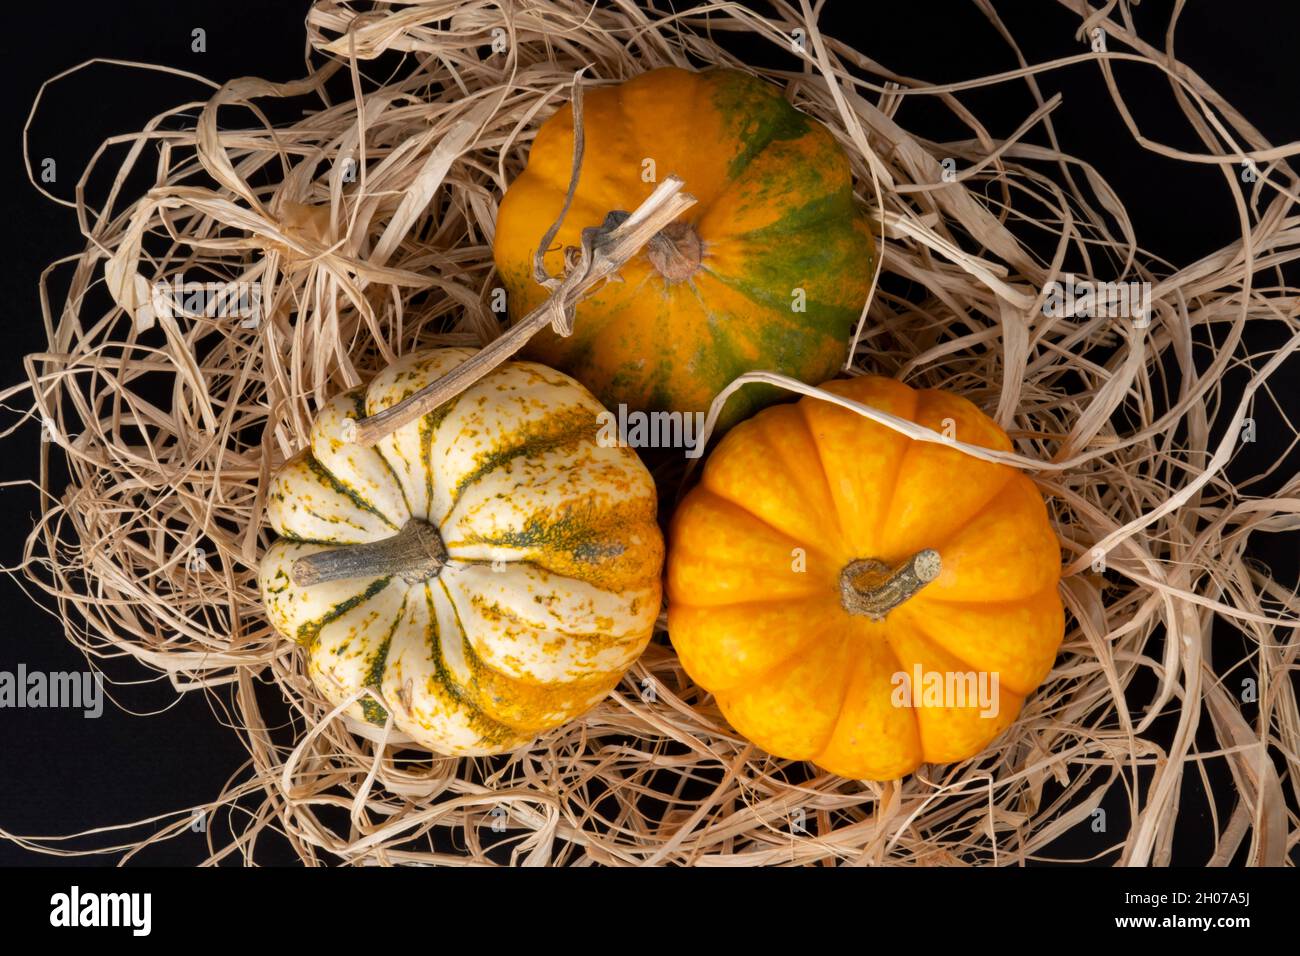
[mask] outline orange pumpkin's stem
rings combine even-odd
[[[447,560],[447,553],[440,535],[434,525],[419,519],[412,519],[396,534],[375,542],[347,546],[320,552],[296,560],[290,571],[295,584],[301,587],[333,580],[356,578],[374,578],[399,575],[412,584],[438,575]]]
[[[842,606],[850,613],[865,615],[876,621],[883,620],[890,610],[896,608],[938,577],[941,570],[940,555],[933,549],[924,549],[896,569],[877,559],[862,559],[851,562],[842,571],[840,581]]]

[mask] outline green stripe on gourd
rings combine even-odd
[[[715,106],[728,121],[731,134],[741,141],[741,149],[729,163],[728,174],[732,180],[739,178],[756,156],[774,142],[796,140],[808,134],[812,128],[810,118],[797,110],[775,92],[771,86],[747,74],[733,71],[717,71],[718,81],[713,99]]]
[[[387,525],[395,530],[400,526],[371,503],[350,483],[342,481],[326,468],[312,454],[306,454],[304,461],[305,465],[320,481],[322,485],[348,498],[360,509],[376,516]],[[333,523],[338,520],[304,509],[324,521]],[[362,526],[353,522],[347,522],[353,526],[361,529]]]
[[[299,644],[309,644],[317,638],[323,627],[359,605],[367,601],[388,586],[392,577],[383,577],[372,581],[362,592],[334,605],[323,616],[299,625],[295,638]]]

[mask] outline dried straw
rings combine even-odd
[[[1132,819],[1098,836],[1095,857],[1135,864],[1170,862],[1183,787],[1225,763],[1236,785],[1228,815],[1209,805],[1215,862],[1281,863],[1296,852],[1300,726],[1293,683],[1300,599],[1249,556],[1252,535],[1300,531],[1300,481],[1291,474],[1272,497],[1252,493],[1272,472],[1234,483],[1226,475],[1249,417],[1300,345],[1299,294],[1280,274],[1300,253],[1294,144],[1275,149],[1172,52],[1148,45],[1131,32],[1127,2],[1082,5],[1078,55],[945,87],[901,77],[818,31],[810,2],[777,3],[770,17],[721,1],[671,15],[625,0],[596,5],[569,0],[358,3],[321,0],[307,18],[313,72],[293,84],[239,78],[109,144],[127,151],[102,209],[76,194],[86,251],[54,264],[41,280],[49,349],[27,359],[29,403],[68,462],[71,484],[52,488],[48,456],[39,479],[49,507],[30,538],[21,569],[54,601],[69,639],[94,659],[125,654],[167,675],[178,692],[211,692],[247,745],[250,762],[208,808],[226,810],[226,825],[209,827],[210,861],[253,856],[265,830],[282,833],[304,862],[594,864],[1016,864],[1050,856],[1057,837],[1088,825],[1105,794],[1118,791]],[[540,122],[568,96],[576,72],[602,83],[662,65],[741,64],[716,40],[740,31],[796,53],[801,69],[760,71],[833,129],[851,157],[861,197],[882,227],[884,280],[856,339],[852,367],[964,392],[1012,432],[1016,463],[1040,482],[1064,547],[1068,630],[1057,665],[1014,727],[979,758],[886,784],[845,780],[763,754],[729,729],[660,636],[619,689],[589,715],[506,758],[450,760],[404,747],[397,733],[347,723],[307,682],[299,650],[275,636],[260,610],[253,572],[267,541],[261,490],[271,469],[303,445],[317,403],[417,346],[489,343],[501,333],[490,249],[496,210]],[[1120,198],[1087,163],[1023,139],[1039,127],[1053,144],[1053,100],[1038,93],[1037,75],[1083,61],[1096,65],[1137,143],[1174,161],[1218,164],[1239,211],[1241,240],[1180,269],[1139,247]],[[1097,279],[1152,282],[1152,322],[1045,316],[1041,303],[1071,255]],[[177,275],[256,282],[268,317],[254,327],[216,316],[152,314],[149,287]],[[1143,137],[1111,72],[1116,59],[1146,65],[1148,82],[1169,82],[1205,151],[1189,154]],[[963,89],[1024,81],[1040,106],[1008,139],[993,136],[953,96]],[[933,97],[972,130],[968,141],[936,143],[911,135],[892,118],[905,96]],[[193,807],[164,818],[104,829],[100,852],[133,853],[188,826]],[[1241,662],[1210,656],[1215,622],[1241,630],[1250,646]],[[1247,321],[1273,328],[1279,348],[1249,355],[1241,342]],[[132,200],[123,196],[127,175],[157,153],[153,188]],[[1258,681],[1257,716],[1247,721],[1235,697],[1244,676]],[[272,124],[257,106],[280,99],[301,110],[298,121]],[[288,727],[254,690],[269,679],[288,703]],[[68,297],[52,308],[45,281],[70,270]],[[59,854],[61,838],[26,837],[23,845]],[[910,280],[920,295],[891,293],[889,276]],[[1223,392],[1226,372],[1245,377],[1245,392]],[[991,2],[979,5],[1014,48]],[[94,307],[102,280],[116,301]],[[1109,53],[1085,42],[1101,29]],[[682,474],[661,474],[668,496]]]

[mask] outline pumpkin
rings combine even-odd
[[[726,718],[743,735],[776,756],[809,761],[846,778],[897,779],[925,763],[955,762],[975,755],[1013,722],[1024,700],[1048,674],[1064,632],[1063,606],[1058,591],[1060,551],[1039,492],[1027,477],[1006,465],[982,461],[940,443],[916,441],[831,402],[811,398],[764,410],[723,437],[672,520],[668,563],[669,635],[688,674],[713,695]],[[942,391],[917,391],[889,378],[862,377],[826,383],[826,390],[977,446],[1010,451],[1006,434],[966,399]]]
[[[816,383],[836,374],[846,358],[848,341],[866,303],[873,272],[873,245],[868,224],[854,200],[849,161],[827,129],[783,100],[778,89],[748,74],[720,69],[697,72],[665,67],[584,94],[584,159],[573,203],[544,260],[549,273],[561,273],[564,247],[579,245],[581,229],[638,207],[664,175],[677,173],[698,201],[621,269],[621,281],[606,283],[576,307],[573,335],[562,338],[547,328],[530,342],[526,355],[575,375],[611,408],[621,404],[639,411],[704,412],[721,389],[743,372],[764,368]],[[562,209],[572,170],[573,113],[567,104],[540,126],[525,169],[510,186],[500,206],[494,239],[495,261],[515,320],[541,304],[549,292],[534,279],[534,251]],[[724,428],[780,394],[766,385],[748,385],[728,401],[719,423]]]
[[[355,444],[355,420],[392,406],[469,358],[469,349],[442,349],[409,355],[380,373],[368,386],[339,394],[321,409],[311,428],[309,445],[274,474],[267,497],[268,522],[281,537],[260,562],[260,588],[274,629],[305,646],[308,672],[321,693],[336,706],[363,688],[373,689],[346,708],[350,715],[382,726],[390,714],[394,725],[424,747],[444,755],[484,755],[510,750],[584,712],[603,698],[646,646],[659,613],[663,543],[656,519],[656,491],[648,472],[631,449],[598,442],[600,405],[583,386],[560,372],[529,362],[507,362],[453,399],[368,447]]]

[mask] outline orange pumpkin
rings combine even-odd
[[[844,777],[881,780],[899,778],[923,763],[957,762],[978,753],[1013,722],[1025,699],[1049,672],[1064,632],[1064,614],[1057,588],[1061,555],[1041,496],[1028,478],[1011,467],[979,460],[943,444],[916,441],[830,402],[810,398],[765,410],[733,429],[709,457],[700,484],[685,497],[672,522],[668,570],[669,634],[688,673],[713,695],[736,730],[778,757],[807,760]],[[891,379],[863,377],[827,383],[827,390],[981,447],[1011,450],[1006,434],[965,398],[939,391],[918,391]]]

